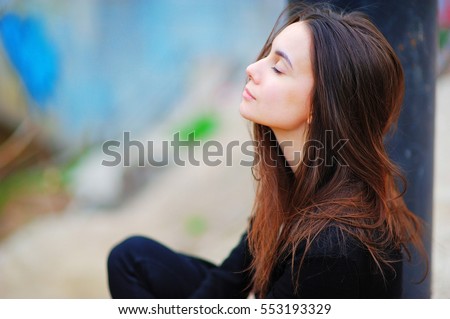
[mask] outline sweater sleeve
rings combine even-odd
[[[360,298],[400,298],[402,294],[402,252],[394,248],[386,248],[385,252],[392,261],[391,267],[383,266],[382,272],[378,268],[370,254],[360,241],[352,236],[342,231],[337,227],[331,226],[324,230],[314,239],[301,265],[301,261],[305,251],[304,245],[299,245],[293,258],[288,258],[279,264],[275,270],[270,282],[266,298],[305,298],[309,299]]]
[[[251,278],[249,268],[251,260],[251,256],[248,249],[247,238],[247,233],[244,232],[238,245],[234,248],[230,254],[218,268],[211,268],[206,276],[194,293],[189,298],[245,298],[249,295]]]
[[[294,274],[290,262],[284,268],[282,274],[277,280],[273,282],[266,298],[308,298],[312,299],[317,298],[356,298],[360,297],[359,290],[359,282],[357,269],[355,263],[345,256],[335,257],[321,256],[323,257],[314,256],[316,257],[306,257],[302,266],[298,272],[298,266],[294,264]],[[296,283],[297,287],[293,284]]]
[[[297,250],[293,260],[289,258],[279,267],[270,285],[266,298],[356,298],[361,297],[360,291],[361,283],[360,273],[361,267],[365,260],[364,254],[362,249],[354,240],[342,237],[333,230],[325,231],[316,238],[305,256],[302,265],[301,262],[304,252],[304,245]]]

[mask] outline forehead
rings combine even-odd
[[[289,25],[278,34],[274,40],[272,45],[274,50],[281,50],[287,54],[290,58],[294,64],[304,63],[306,61],[310,62],[310,55],[312,43],[311,31],[305,22],[296,22]]]

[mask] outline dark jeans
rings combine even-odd
[[[210,268],[216,267],[215,265],[201,259],[174,252],[163,245],[153,240],[144,237],[137,236],[129,238],[113,248],[108,259],[108,275],[110,294],[114,298],[188,298],[200,284]]]

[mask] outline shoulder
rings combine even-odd
[[[337,225],[332,225],[325,228],[312,238],[310,240],[309,248],[307,249],[305,257],[310,258],[320,257],[341,258],[360,258],[365,254],[366,250],[363,243],[352,235],[347,231]],[[302,247],[295,253],[303,255],[305,253],[306,245],[301,245]]]

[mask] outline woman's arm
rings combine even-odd
[[[389,252],[394,260],[399,260],[392,264],[392,268],[384,267],[384,275],[380,272],[366,248],[356,239],[344,233],[337,227],[330,226],[316,237],[307,253],[301,266],[300,265],[304,252],[304,246],[297,249],[293,262],[289,258],[276,269],[266,297],[271,298],[401,298],[402,272],[401,252],[396,251]]]
[[[296,256],[293,269],[292,263],[288,262],[282,269],[282,274],[271,284],[266,298],[360,298],[360,284],[361,282],[357,264],[346,256],[307,256],[299,272],[300,256]]]

